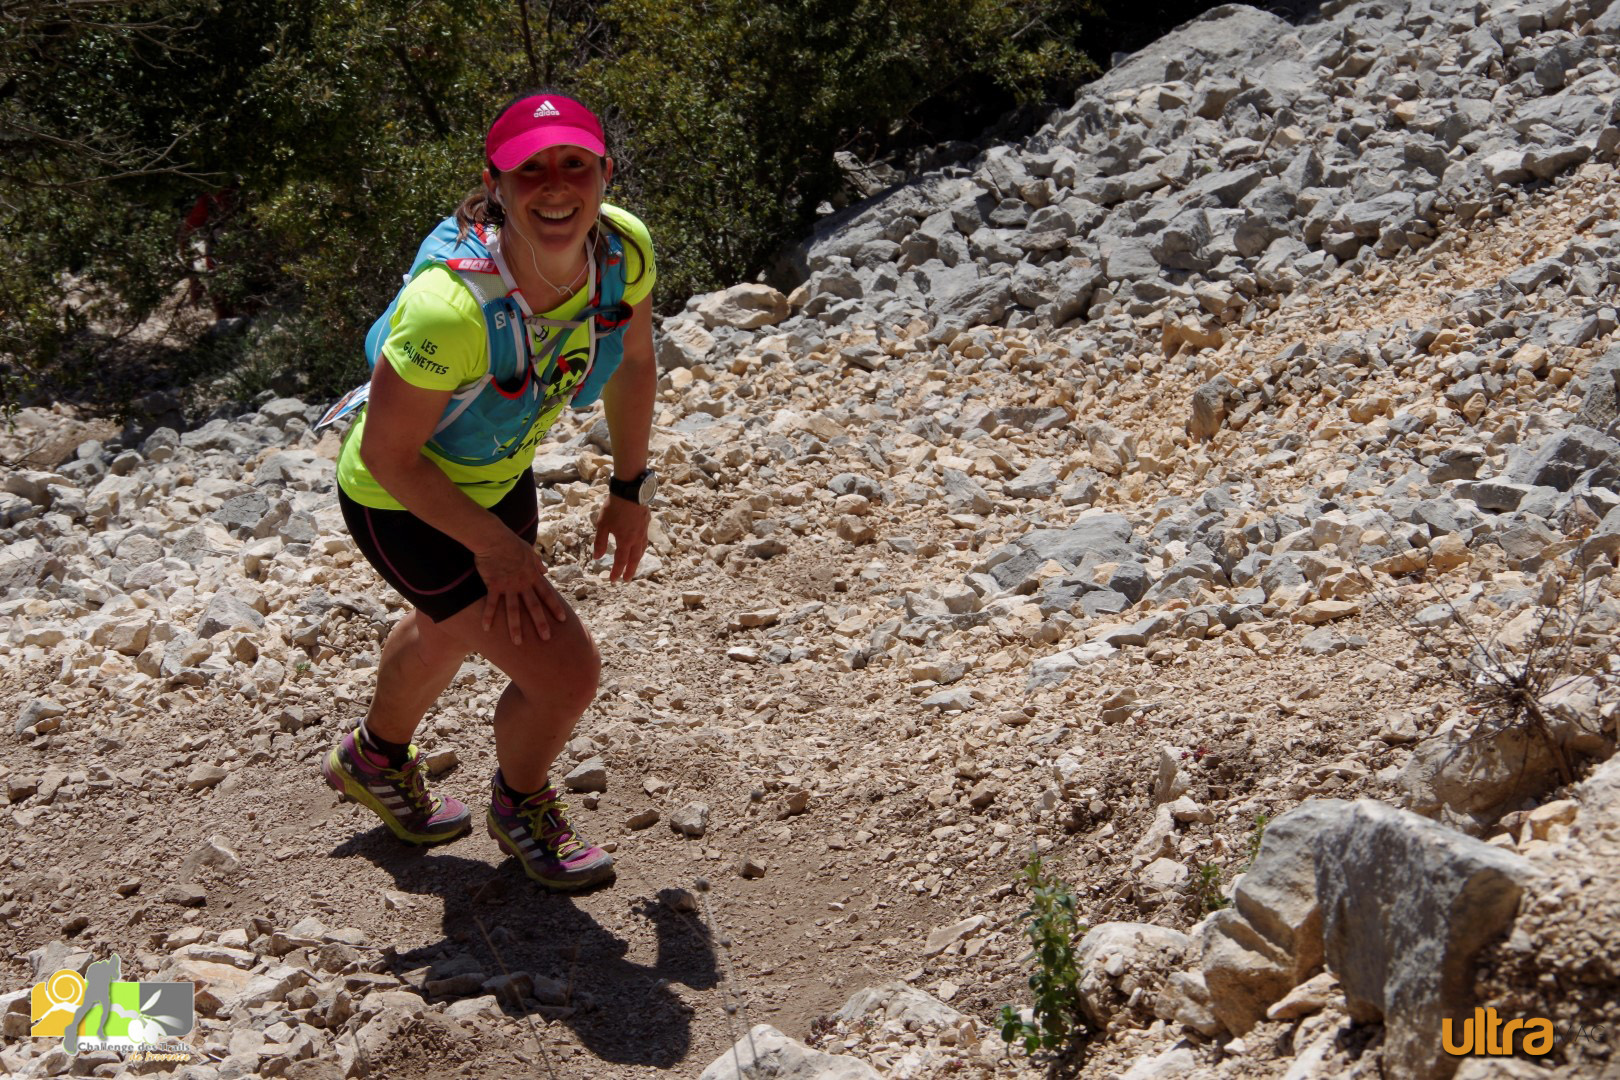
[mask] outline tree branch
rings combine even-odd
[[[429,90],[416,73],[404,48],[398,41],[391,41],[388,46],[398,61],[407,80],[416,94],[436,134],[442,139],[450,134],[450,128],[440,111]]]
[[[528,0],[516,0],[519,14],[523,43],[528,63],[531,84],[538,84],[540,80],[528,14]],[[548,30],[549,26],[550,13],[548,7]]]
[[[194,128],[176,134],[166,147],[148,148],[109,145],[96,139],[97,131],[87,138],[68,138],[10,119],[0,137],[0,148],[11,150],[52,147],[67,151],[73,156],[112,171],[99,173],[74,180],[24,180],[31,186],[68,189],[85,188],[115,180],[164,175],[175,176],[207,183],[218,180],[223,174],[199,172],[190,163],[170,160],[178,145],[199,130]]]

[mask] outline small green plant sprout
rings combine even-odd
[[[1252,866],[1259,854],[1265,830],[1270,819],[1268,814],[1261,813],[1257,818],[1248,840],[1247,847],[1247,857],[1243,869],[1245,873]]]
[[[1000,1015],[1001,1036],[1007,1044],[1020,1042],[1031,1056],[1041,1050],[1057,1053],[1069,1047],[1085,1027],[1080,1011],[1074,941],[1087,930],[1078,920],[1076,898],[1063,882],[1046,876],[1040,857],[1032,853],[1021,874],[1031,893],[1031,907],[1023,914],[1029,921],[1025,931],[1033,947],[1026,961],[1034,960],[1036,966],[1028,981],[1033,997],[1033,1022],[1024,1019],[1012,1005],[1003,1006]]]
[[[1190,882],[1192,896],[1198,913],[1202,914],[1219,910],[1227,906],[1228,901],[1222,892],[1222,877],[1220,868],[1212,863],[1202,863],[1197,866],[1196,873]]]

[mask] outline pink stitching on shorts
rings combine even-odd
[[[376,531],[369,507],[361,506],[364,511],[368,529],[378,553],[388,568],[407,589],[420,596],[435,596],[446,592],[458,586],[475,571],[476,567],[471,568],[441,588],[429,590],[421,589],[413,585],[409,580],[390,559]]]

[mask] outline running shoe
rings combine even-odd
[[[397,769],[390,767],[386,759],[360,745],[358,727],[344,736],[331,750],[323,762],[322,771],[327,784],[339,792],[341,800],[357,802],[375,812],[395,836],[411,844],[436,844],[451,840],[469,829],[470,811],[458,799],[433,797],[427,790],[423,764],[416,746],[410,745],[406,761]]]
[[[507,853],[517,858],[525,873],[546,888],[562,891],[578,890],[610,880],[615,874],[612,857],[600,848],[586,843],[577,835],[567,816],[567,808],[551,783],[517,804],[507,795],[497,772],[487,819],[488,832]]]

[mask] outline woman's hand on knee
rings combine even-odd
[[[523,639],[523,614],[526,610],[542,640],[549,640],[551,622],[565,622],[568,608],[547,577],[545,565],[533,547],[516,534],[508,532],[490,548],[474,552],[475,566],[488,591],[482,609],[482,627],[486,632],[492,628],[503,606],[509,633],[514,644],[521,644]]]

